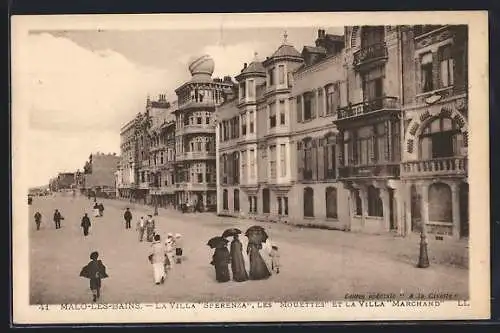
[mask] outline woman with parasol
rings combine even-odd
[[[228,266],[231,261],[229,252],[227,248],[228,241],[224,238],[219,236],[211,238],[208,242],[207,245],[215,249],[212,259],[211,264],[215,267],[216,277],[217,282],[226,282],[230,280],[229,270]]]
[[[248,275],[246,269],[242,251],[243,247],[241,242],[238,236],[242,232],[236,228],[232,228],[224,231],[222,237],[224,238],[232,236],[233,238],[230,247],[231,268],[232,272],[233,280],[237,282],[242,282],[248,280]]]
[[[268,236],[263,227],[259,226],[252,226],[246,231],[245,235],[248,239],[248,243],[247,252],[249,256],[250,265],[249,278],[252,280],[258,280],[270,278],[271,274],[266,264],[259,251],[262,249],[262,243],[266,242]]]

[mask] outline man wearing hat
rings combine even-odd
[[[132,214],[131,213],[128,207],[127,207],[125,212],[124,215],[124,219],[126,223],[125,227],[126,229],[130,229],[131,227]]]

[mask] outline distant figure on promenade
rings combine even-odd
[[[83,267],[80,273],[80,276],[90,279],[90,288],[92,292],[93,296],[93,302],[96,302],[101,296],[100,292],[101,288],[101,279],[107,278],[108,276],[106,272],[106,268],[103,264],[101,260],[97,260],[99,255],[97,251],[95,251],[90,254],[90,261],[87,265]]]
[[[154,281],[156,285],[163,284],[166,276],[165,272],[165,268],[166,254],[165,248],[161,241],[161,238],[159,234],[154,236],[154,240],[151,249],[151,253],[149,256],[150,263],[152,264],[153,268],[154,277]]]
[[[89,191],[87,194],[87,195],[89,202],[91,199],[91,195]]]
[[[57,208],[54,213],[53,220],[55,224],[55,228],[58,229],[62,228],[61,227],[61,220],[64,220],[64,217],[62,217],[61,213],[60,213]]]
[[[99,217],[100,215],[99,205],[95,202],[93,208],[94,217]]]
[[[128,207],[127,206],[125,213],[124,212],[125,227],[126,229],[130,229],[131,227],[131,222],[132,218],[133,218],[131,213]]]
[[[243,255],[243,247],[241,241],[236,233],[233,237],[233,241],[231,242],[230,249],[231,265],[233,280],[237,282],[242,282],[248,280],[248,274],[246,270]]]
[[[175,241],[172,233],[168,233],[167,235],[167,239],[165,242],[166,254],[168,258],[168,264],[166,268],[169,269],[171,268],[171,263],[174,261],[175,257]]]
[[[152,242],[154,239],[153,240],[155,229],[155,222],[152,216],[153,215],[148,215],[148,218],[146,222],[146,237],[148,242]]]
[[[279,274],[280,270],[280,255],[278,249],[279,248],[275,245],[272,245],[270,254],[271,260],[271,264],[272,270],[275,274]]]
[[[103,216],[104,208],[103,204],[101,203],[100,202],[98,206],[99,212],[99,216],[103,217],[101,216]]]
[[[179,264],[182,262],[183,249],[182,244],[181,234],[177,233],[175,236],[175,253],[176,263]]]
[[[83,229],[84,236],[87,236],[89,232],[89,228],[91,227],[91,222],[87,214],[88,213],[85,213],[81,221],[81,226]]]
[[[34,216],[37,230],[40,230],[41,221],[42,217],[42,215],[37,211]]]
[[[141,216],[137,223],[136,230],[138,231],[139,235],[139,241],[142,242],[143,240],[146,223],[146,222],[142,216]]]

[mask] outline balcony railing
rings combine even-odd
[[[215,126],[212,124],[197,124],[195,125],[185,125],[179,129],[178,133],[181,134],[189,134],[206,133],[210,133],[215,132]]]
[[[340,178],[352,178],[383,177],[399,177],[400,171],[400,167],[399,163],[392,163],[388,164],[361,165],[341,167],[339,167],[339,174]]]
[[[185,152],[176,155],[176,159],[177,161],[190,160],[200,160],[213,159],[217,156],[215,152]]]
[[[354,57],[353,66],[357,67],[373,62],[380,60],[386,60],[388,57],[387,47],[385,42],[381,42],[361,48],[361,49],[354,53]]]
[[[402,174],[407,177],[416,176],[453,175],[467,175],[467,157],[446,157],[444,158],[438,158],[427,160],[422,160],[403,162],[402,165]]]
[[[345,107],[338,108],[337,115],[337,119],[342,119],[361,116],[370,113],[385,109],[391,109],[396,110],[400,108],[399,102],[397,97],[384,96],[368,101],[349,105]]]

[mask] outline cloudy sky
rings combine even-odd
[[[29,122],[29,164],[37,166],[36,171],[30,174],[29,186],[44,185],[60,171],[73,171],[82,167],[91,152],[119,152],[119,128],[144,108],[147,94],[155,97],[160,93],[166,93],[170,100],[175,98],[174,89],[190,78],[187,65],[192,55],[209,54],[215,61],[215,76],[234,75],[240,71],[244,62],[251,62],[256,51],[260,60],[271,54],[282,43],[284,31],[287,31],[288,41],[300,51],[304,45],[313,45],[319,27],[301,28],[282,28],[229,29],[221,30],[150,30],[146,31],[104,30],[81,30],[31,31],[27,40],[29,63],[24,63],[22,74],[28,85],[30,99]],[[343,28],[326,28],[329,33],[343,34]]]

